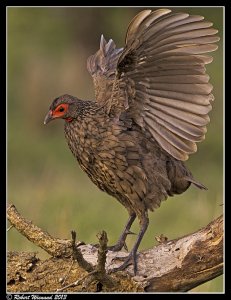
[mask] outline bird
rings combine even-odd
[[[140,228],[133,246],[127,257],[115,271],[125,270],[129,265],[133,265],[134,273],[137,273],[138,248],[149,224],[149,212],[157,209],[162,201],[175,194],[183,194],[191,184],[202,190],[208,189],[195,179],[185,163],[189,156],[197,151],[197,143],[205,139],[206,127],[210,120],[208,115],[212,108],[211,102],[215,99],[212,93],[213,87],[206,72],[206,65],[212,62],[213,58],[207,54],[216,50],[219,37],[211,22],[204,20],[203,16],[190,14],[183,12],[173,12],[168,8],[154,10],[146,9],[141,11],[133,18],[127,28],[124,48],[118,48],[112,39],[107,40],[101,35],[99,50],[87,59],[87,69],[93,79],[95,100],[83,100],[68,94],[64,94],[54,99],[44,120],[44,125],[55,119],[63,119],[65,136],[70,149],[82,169],[99,189],[109,194],[122,204],[127,210],[129,218],[116,244],[108,248],[113,251],[122,250],[134,220],[138,218]]]

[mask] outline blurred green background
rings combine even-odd
[[[115,243],[127,219],[127,211],[111,197],[97,189],[87,176],[81,171],[66,144],[63,132],[63,121],[53,122],[46,126],[43,125],[44,117],[52,100],[59,95],[67,93],[83,99],[94,99],[94,94],[92,80],[86,69],[86,59],[98,50],[100,37],[103,32],[106,39],[113,38],[118,47],[123,47],[126,30],[130,21],[142,8],[89,8],[7,7],[8,70],[8,117],[7,121],[8,131],[7,149],[8,157],[8,200],[14,203],[21,214],[56,237],[63,238],[70,238],[70,230],[75,229],[79,239],[89,243],[97,243],[96,234],[103,229],[107,231],[110,245]],[[197,154],[191,156],[187,164],[196,178],[208,187],[208,191],[202,191],[192,187],[185,193],[163,202],[160,208],[150,215],[150,225],[139,250],[152,247],[156,242],[154,237],[162,233],[171,240],[199,229],[220,215],[223,210],[223,151],[223,50],[222,46],[223,34],[223,9],[218,7],[180,8],[172,8],[173,11],[181,11],[202,15],[208,20],[212,21],[220,36],[219,49],[213,53],[214,62],[206,67],[214,88],[215,101],[210,115],[211,119],[205,141],[199,145]],[[8,232],[8,250],[38,251],[41,258],[47,257],[46,253],[32,244],[13,229]],[[193,290],[197,292],[223,292],[223,277],[221,276]],[[130,249],[135,240],[135,236],[129,236],[127,243]],[[134,223],[132,230],[138,233],[138,224]]]

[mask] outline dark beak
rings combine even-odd
[[[53,110],[49,110],[49,111],[46,116],[44,120],[44,124],[46,124],[53,120],[52,111]]]

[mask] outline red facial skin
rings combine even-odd
[[[60,104],[54,109],[56,110],[51,111],[51,115],[53,119],[56,118],[61,118],[65,115],[68,110],[69,106],[69,104],[63,103],[61,104]],[[70,117],[66,117],[68,118],[64,118],[67,122],[71,122],[73,119]]]

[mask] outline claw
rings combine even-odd
[[[123,237],[118,240],[118,241],[115,245],[111,246],[110,245],[107,249],[111,251],[119,251],[124,247],[127,252],[128,250],[128,249],[125,242],[125,238],[124,237],[126,237],[128,235],[137,235],[136,233],[132,232],[131,231],[127,229],[127,231],[126,229],[123,233]]]
[[[130,253],[126,258],[124,262],[120,267],[110,270],[110,273],[112,273],[123,270],[128,266],[131,264],[133,264],[134,272],[135,276],[137,272],[137,250],[145,232],[148,226],[149,220],[147,215],[144,215],[142,220],[141,227],[140,231],[137,237],[137,239]],[[128,231],[130,227],[126,226],[126,231]]]
[[[108,246],[107,249],[108,250],[116,252],[116,251],[120,251],[123,247],[125,245],[122,245],[118,243],[112,246]]]
[[[133,264],[134,275],[136,275],[137,271],[137,256],[136,252],[134,252],[132,251],[125,259],[125,260],[119,267],[109,270],[108,274],[114,273],[120,271],[124,270],[125,269],[130,265]]]
[[[124,246],[123,246],[126,251],[128,252],[128,248],[126,243],[124,243]]]
[[[126,224],[124,229],[119,239],[115,245],[113,246],[108,247],[108,250],[115,251],[120,251],[124,246],[126,239],[127,235],[132,234],[136,234],[129,230],[136,217],[136,214],[134,213],[132,213],[129,218],[127,224]]]

